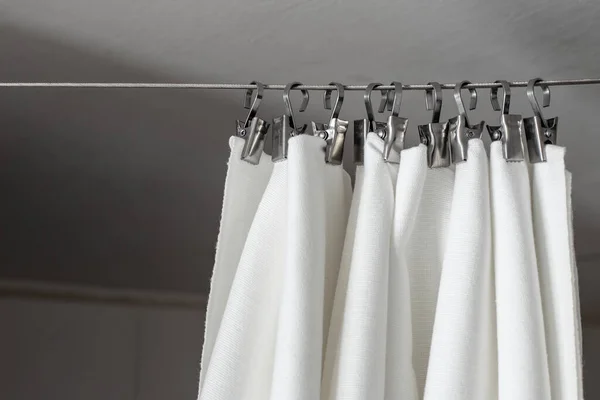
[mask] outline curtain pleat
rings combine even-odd
[[[331,391],[326,398],[333,399],[351,399],[384,398],[386,378],[385,358],[386,352],[388,277],[390,254],[390,247],[394,202],[395,167],[383,161],[383,142],[376,135],[370,133],[365,148],[364,175],[356,219],[355,237],[352,243],[352,254],[348,273],[347,288],[343,310],[335,310],[343,314],[339,336],[339,349],[337,353],[336,368],[331,377]]]
[[[333,394],[333,389],[336,385],[334,383],[333,376],[337,376],[339,368],[339,357],[341,332],[348,284],[350,267],[356,233],[358,211],[362,192],[364,177],[364,166],[358,165],[355,172],[354,190],[352,196],[342,252],[341,261],[334,293],[332,311],[326,343],[323,371],[321,399],[329,399]]]
[[[552,399],[557,400],[583,399],[581,355],[581,334],[578,297],[577,272],[573,259],[573,249],[571,232],[570,199],[570,174],[565,170],[564,160],[565,148],[550,145],[546,146],[547,162],[533,164],[531,168],[532,172],[532,198],[536,253],[538,259],[548,358]]]
[[[329,322],[333,295],[325,292],[325,287],[335,285],[339,267],[350,198],[350,181],[345,171],[339,166],[326,165],[324,158],[324,142],[321,138],[304,135],[290,139],[288,160],[274,164],[271,175],[247,235],[231,287],[210,359],[203,364],[204,376],[198,399],[317,399],[320,395],[325,327]]]
[[[509,162],[504,159],[501,142],[492,142],[490,150],[490,177],[492,198],[493,243],[496,295],[498,351],[498,391],[500,400],[550,399],[550,383],[538,269],[535,249],[528,167],[525,162]]]
[[[384,141],[370,132],[364,148],[364,166],[357,166],[354,190],[343,167],[325,163],[323,139],[305,134],[289,139],[288,159],[274,164],[264,153],[258,166],[240,160],[243,139],[232,138],[217,250],[208,306],[198,400],[309,400],[469,400],[582,399],[581,331],[571,212],[571,177],[564,166],[564,148],[546,145],[547,163],[506,162],[501,141],[491,143],[489,159],[481,139],[469,139],[467,160],[447,168],[429,168],[424,144],[401,151],[399,165],[383,161]]]
[[[271,399],[315,399],[320,397],[321,371],[325,332],[323,320],[329,321],[330,316],[325,314],[325,308],[331,309],[331,294],[324,295],[326,277],[336,277],[341,258],[341,251],[347,214],[347,195],[344,184],[349,182],[344,179],[341,167],[326,166],[324,158],[324,141],[317,137],[302,135],[290,140],[288,162],[288,194],[287,247],[285,263],[280,266],[284,270],[275,353]],[[326,216],[327,202],[331,202],[337,213]],[[330,220],[333,216],[338,217],[336,221]],[[334,282],[330,278],[329,287]]]
[[[455,180],[448,232],[439,289],[424,398],[428,400],[441,399],[470,400],[496,398],[496,357],[495,312],[491,250],[491,233],[488,158],[481,139],[469,140],[468,161],[456,165]]]
[[[207,306],[204,341],[201,360],[200,381],[199,385],[202,386],[207,363],[211,356],[214,345],[231,287],[251,224],[270,177],[273,166],[269,156],[263,154],[258,165],[253,165],[241,160],[241,156],[244,145],[244,140],[237,137],[231,137],[229,143],[231,149],[225,184],[219,234],[218,238],[209,298]]]
[[[412,229],[408,235],[407,242],[399,251],[404,255],[409,274],[412,318],[413,344],[413,364],[416,376],[419,393],[423,395],[427,373],[428,364],[438,292],[447,237],[448,224],[452,202],[454,183],[454,171],[448,168],[426,168],[424,175],[424,180],[419,191],[413,192],[411,201],[417,202],[416,211],[412,216]],[[419,147],[424,152],[424,147]],[[398,193],[403,189],[399,188]]]

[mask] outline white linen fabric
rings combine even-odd
[[[552,400],[583,399],[581,361],[581,333],[577,287],[577,272],[574,259],[570,210],[570,173],[565,169],[564,160],[565,149],[558,146],[546,145],[547,162],[532,164],[532,202],[536,252],[538,259],[550,379]]]
[[[496,399],[496,354],[495,315],[491,243],[491,230],[488,161],[483,142],[479,139],[469,140],[467,161],[456,165],[454,189],[444,258],[435,314],[435,320],[425,388],[425,399],[452,399],[461,400]]]
[[[564,166],[564,148],[546,145],[547,163],[509,162],[504,159],[501,142],[492,142],[489,159],[481,139],[469,139],[467,161],[445,168],[427,168],[427,146],[421,145],[401,151],[399,165],[383,161],[383,140],[371,132],[365,145],[365,164],[357,167],[353,193],[344,168],[324,163],[324,140],[303,134],[289,140],[288,159],[274,164],[264,153],[258,166],[239,160],[244,140],[233,138],[208,310],[198,400],[279,399],[370,400],[582,399],[581,334],[570,197],[571,177]]]
[[[493,142],[490,149],[493,228],[493,239],[497,316],[498,363],[498,391],[500,400],[539,399],[550,399],[550,382],[538,268],[534,240],[528,167],[525,162],[508,162],[503,158],[501,142]]]
[[[231,137],[229,143],[231,149],[225,185],[220,226],[211,285],[206,314],[205,333],[201,360],[200,381],[201,386],[206,370],[205,365],[211,357],[212,352],[232,283],[251,224],[268,182],[271,175],[272,165],[271,159],[263,153],[257,166],[240,160],[245,141],[237,137]]]
[[[325,165],[323,139],[303,135],[290,140],[288,160],[274,164],[272,173],[249,229],[235,273],[210,357],[203,364],[203,378],[198,399],[319,399],[325,331],[333,298],[332,293],[325,293],[325,288],[333,292],[339,266],[350,197],[350,179],[340,166]]]

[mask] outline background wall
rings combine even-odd
[[[349,84],[397,80],[410,83],[530,79],[538,75],[547,78],[599,77],[600,59],[600,6],[596,1],[524,0],[485,2],[475,0],[343,1],[257,0],[131,0],[126,2],[115,0],[0,0],[0,81],[247,82],[257,79],[269,83],[338,81]],[[1,89],[0,104],[0,279],[32,280],[205,295],[209,285],[228,148],[226,139],[233,133],[234,119],[243,117],[242,92],[182,90]],[[0,388],[7,388],[8,398],[47,398],[182,399],[194,394],[203,318],[200,312],[0,300]],[[598,112],[600,86],[553,88],[549,116],[560,115],[559,143],[568,147],[567,163],[574,176],[575,231],[586,339],[588,398],[598,393],[593,376],[600,372],[600,301],[597,239],[600,233],[600,186]],[[421,92],[405,93],[401,115],[410,117],[408,144],[417,143],[416,125],[429,119]],[[341,112],[344,119],[362,118],[364,111],[360,93],[350,93]],[[268,92],[260,115],[267,119],[283,112],[281,92]],[[485,91],[480,91],[480,103],[472,117],[496,122]],[[318,93],[313,93],[304,121],[325,119]],[[522,90],[514,89],[512,110],[527,116],[532,115]],[[447,91],[442,118],[448,118],[457,112]]]
[[[0,335],[0,391],[3,399],[54,400],[196,400],[204,315],[202,311],[141,307],[120,307],[91,304],[75,304],[21,300],[0,301],[0,319],[3,325]],[[596,377],[600,375],[600,326],[584,326],[584,379],[586,399],[600,399],[600,383]]]

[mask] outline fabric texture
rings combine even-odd
[[[538,268],[534,240],[528,167],[524,162],[509,162],[503,159],[501,142],[492,142],[490,152],[490,176],[492,198],[493,242],[497,314],[498,360],[498,391],[500,400],[539,399],[550,399],[550,382]]]
[[[532,202],[536,252],[538,262],[546,338],[552,399],[562,400],[583,398],[581,362],[581,334],[578,297],[577,271],[573,259],[573,250],[571,230],[570,201],[570,178],[564,164],[565,149],[558,146],[551,145],[546,146],[547,162],[532,164]]]
[[[468,140],[467,160],[447,168],[428,168],[426,146],[420,145],[392,155],[400,164],[383,161],[384,140],[371,132],[366,140],[364,166],[357,166],[353,192],[348,175],[341,166],[326,164],[323,139],[303,134],[289,140],[288,159],[274,164],[264,153],[258,166],[240,161],[243,139],[232,138],[219,235],[207,315],[198,400],[309,400],[448,400],[582,400],[581,329],[571,210],[571,175],[564,167],[564,148],[546,144],[547,162],[537,163],[505,161],[501,142],[492,142],[488,155],[481,139]]]
[[[203,364],[203,379],[199,392],[199,399],[296,399],[319,398],[323,357],[323,344],[329,319],[327,304],[333,302],[333,295],[325,293],[325,287],[334,285],[339,267],[350,194],[350,179],[341,167],[326,165],[324,159],[324,141],[320,138],[304,135],[290,139],[288,161],[273,164],[273,170],[248,232],[231,287],[210,359]]]
[[[491,244],[491,230],[488,161],[483,143],[479,138],[468,141],[468,160],[456,165],[454,187],[447,238],[438,295],[425,389],[425,399],[452,399],[461,400],[496,399],[496,355],[495,314]]]
[[[206,314],[205,332],[201,362],[200,387],[204,378],[205,366],[211,356],[214,345],[234,277],[249,230],[271,174],[272,164],[270,157],[263,153],[257,166],[240,160],[245,141],[238,137],[231,137],[229,143],[231,149],[225,185],[220,226],[210,291]]]

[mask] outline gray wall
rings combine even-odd
[[[203,312],[168,309],[123,307],[16,300],[1,300],[0,305],[0,356],[0,395],[7,400],[195,400],[197,393],[197,378],[203,333]],[[584,379],[586,399],[600,399],[600,327],[588,326],[584,328]]]
[[[195,400],[204,324],[204,312],[162,308],[105,306],[101,305],[17,300],[0,300],[0,356],[0,398],[7,400]]]

